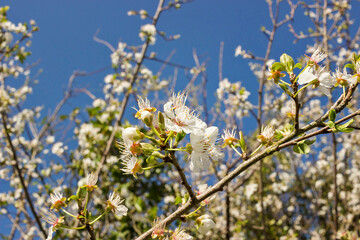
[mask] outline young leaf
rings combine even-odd
[[[334,122],[336,117],[336,113],[335,109],[331,109],[329,113],[329,120],[333,122]]]

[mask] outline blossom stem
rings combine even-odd
[[[344,98],[345,100],[346,94],[346,88],[347,87],[343,86],[343,90]]]
[[[156,135],[158,136],[161,141],[165,141],[164,140],[161,136],[160,134],[152,124],[151,127],[151,128]]]
[[[173,136],[174,132],[175,131],[171,131],[168,136],[164,143],[165,145],[167,143],[169,139]]]
[[[260,150],[263,145],[264,144],[260,144],[259,147],[248,157],[251,157]]]
[[[85,226],[77,227],[71,227],[63,225],[60,226],[63,228],[75,230],[85,229]]]
[[[161,145],[161,142],[154,138],[150,136],[148,136],[144,134],[144,137],[159,145]]]
[[[240,156],[242,156],[242,154],[236,149],[234,145],[231,145],[231,148]]]
[[[72,217],[77,219],[78,217],[70,213],[63,208],[61,208],[62,211],[68,215]]]
[[[304,89],[310,85],[314,84],[313,83],[313,81],[311,81],[311,82],[307,84],[298,90],[293,97],[295,98],[298,94],[299,93]]]
[[[290,86],[292,85],[280,79],[281,82],[289,86]]]
[[[187,149],[185,148],[174,148],[176,149],[170,148],[165,149],[168,151],[187,151]]]
[[[157,167],[164,165],[165,162],[161,162],[163,163],[160,163],[156,165],[151,166],[143,168],[141,169],[143,170],[147,170]]]
[[[185,218],[186,218],[190,217],[194,214],[203,207],[200,205],[199,207],[192,212],[186,215],[185,214]]]
[[[104,212],[99,216],[91,222],[89,224],[91,225],[95,223],[97,221],[103,216],[106,214],[106,211]]]
[[[83,209],[85,216],[86,214],[86,213],[88,202],[90,197],[90,193],[89,190],[86,197],[86,201],[84,207],[84,211]]]

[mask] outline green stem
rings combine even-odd
[[[298,90],[293,97],[295,98],[298,94],[300,92],[304,89],[310,85],[314,84],[313,83],[313,81],[311,81],[311,82],[307,84]]]
[[[289,86],[290,86],[292,85],[280,79],[281,82]]]
[[[160,134],[152,124],[151,127],[151,128],[156,135],[158,136],[161,141],[165,141],[164,140],[161,136]]]
[[[143,170],[147,170],[157,167],[164,165],[164,162],[161,163],[156,165],[155,165],[143,168],[141,169]]]
[[[103,216],[106,214],[106,211],[104,212],[99,216],[91,222],[89,224],[91,225],[95,223],[97,221]]]
[[[185,148],[174,148],[176,149],[171,148],[167,148],[166,151],[187,151],[187,149]]]
[[[68,215],[72,217],[77,219],[78,217],[72,214],[65,210],[66,209],[61,208],[62,211]]]
[[[90,196],[90,192],[88,191],[85,204],[84,206],[84,210],[83,211],[86,217],[86,215],[87,207]]]
[[[200,205],[197,209],[190,213],[186,215],[185,214],[185,218],[186,218],[194,214],[203,207]]]
[[[168,136],[164,143],[165,145],[167,143],[169,139],[173,136],[174,132],[175,131],[171,131]]]
[[[85,229],[85,226],[77,227],[71,227],[62,225],[61,227],[63,228],[75,230]]]
[[[347,87],[343,86],[343,90],[344,98],[345,100],[346,94],[346,88]]]
[[[159,144],[159,141],[156,139],[150,136],[148,136],[144,134],[144,137],[158,144]]]
[[[234,145],[231,145],[232,149],[240,156],[242,156],[242,154],[236,149]]]
[[[264,144],[260,144],[259,147],[248,157],[251,157],[260,150],[263,145]]]

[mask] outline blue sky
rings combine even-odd
[[[37,68],[44,70],[38,78],[40,83],[34,87],[33,95],[30,99],[29,105],[45,105],[45,111],[53,107],[61,98],[69,76],[76,70],[93,71],[110,65],[110,50],[104,46],[94,41],[92,36],[99,30],[99,38],[103,39],[116,46],[119,40],[135,45],[141,44],[138,34],[141,25],[145,24],[149,20],[142,20],[137,16],[127,16],[128,10],[135,10],[146,9],[151,15],[156,9],[157,1],[141,0],[96,1],[82,0],[73,1],[67,0],[62,1],[24,0],[6,0],[1,3],[10,6],[9,19],[15,22],[27,22],[31,19],[35,19],[41,30],[34,34],[31,57],[28,63],[41,60]],[[185,4],[180,10],[173,10],[165,12],[160,19],[158,28],[168,34],[181,34],[181,39],[171,42],[162,40],[159,36],[156,44],[148,50],[157,52],[159,58],[165,59],[173,49],[177,51],[171,61],[191,67],[195,65],[191,54],[194,48],[203,59],[209,58],[207,69],[209,85],[208,90],[211,97],[218,84],[218,58],[220,42],[224,41],[223,77],[228,77],[230,81],[241,81],[252,93],[251,99],[256,104],[257,98],[256,94],[257,88],[256,80],[248,68],[248,60],[234,57],[234,51],[237,45],[241,45],[256,55],[264,56],[267,44],[264,34],[259,31],[262,26],[271,27],[266,1],[225,0],[197,0],[189,4]],[[296,57],[302,56],[306,47],[305,41],[295,46],[293,42],[294,38],[287,32],[287,26],[283,26],[276,36],[272,57],[276,59],[284,52]],[[77,80],[76,87],[87,87],[92,90],[94,94],[101,95],[101,85],[106,74],[112,71],[109,67],[108,70],[94,75]],[[298,12],[294,24],[296,29],[306,31],[307,27],[304,20],[302,11]],[[157,72],[161,65],[156,63],[145,63],[153,72]],[[167,68],[162,77],[167,77],[172,74],[172,68]],[[77,107],[77,101],[88,101],[89,99],[76,98],[71,102]],[[360,3],[353,1],[353,11],[359,10]],[[282,10],[287,10],[287,5],[284,1]],[[284,14],[280,14],[281,20]]]
[[[93,35],[99,30],[98,36],[116,46],[119,40],[136,45],[141,44],[138,34],[141,25],[149,21],[140,20],[138,16],[127,17],[128,10],[135,10],[144,9],[151,13],[155,11],[157,1],[142,0],[98,1],[79,0],[75,1],[34,1],[16,0],[2,2],[10,6],[9,18],[15,22],[24,22],[34,18],[41,30],[34,34],[31,57],[28,62],[41,61],[37,68],[44,70],[38,78],[39,84],[35,87],[29,105],[45,105],[45,111],[53,107],[61,98],[68,79],[74,70],[93,71],[110,65],[110,50],[93,40]],[[159,58],[165,59],[173,49],[177,51],[171,61],[191,67],[195,65],[191,54],[194,48],[203,59],[209,58],[207,69],[209,81],[208,96],[212,95],[218,84],[218,58],[220,42],[223,41],[225,45],[224,51],[223,76],[228,77],[230,81],[243,81],[243,85],[253,92],[252,98],[256,104],[256,94],[257,84],[248,67],[248,61],[241,58],[234,58],[234,51],[237,45],[241,45],[255,54],[263,55],[265,51],[267,42],[264,34],[259,31],[261,26],[270,26],[266,3],[262,1],[221,0],[197,0],[189,4],[184,5],[180,10],[172,10],[164,13],[161,17],[157,28],[169,34],[180,34],[181,38],[175,42],[163,41],[159,36],[156,44],[148,50],[157,52]],[[274,45],[274,58],[278,58],[283,52],[300,56],[306,47],[294,49],[291,34],[285,33],[276,37],[286,39]],[[101,95],[101,90],[98,86],[102,84],[104,76],[112,71],[109,67],[108,70],[94,75],[77,79],[76,87],[88,87],[97,95]],[[155,72],[160,68],[160,64],[144,63]],[[72,100],[73,107],[78,105],[77,101],[89,101],[81,97]],[[163,77],[167,77],[172,74],[173,69],[169,68],[164,73]],[[283,51],[278,51],[281,46]]]

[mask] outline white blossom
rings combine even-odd
[[[326,96],[331,97],[330,89],[334,86],[336,82],[332,80],[330,73],[327,71],[325,71],[325,67],[308,67],[307,69],[302,72],[299,76],[298,82],[300,85],[307,84],[312,82],[313,83],[313,87],[318,87],[320,92],[321,92],[326,95]]]
[[[111,192],[107,201],[107,204],[109,208],[109,210],[113,211],[115,214],[115,215],[119,217],[127,215],[128,208],[125,206],[121,204],[124,200],[125,199],[121,200],[121,198],[119,194],[115,192]]]
[[[198,225],[198,230],[201,234],[205,234],[211,230],[215,227],[215,223],[214,222],[209,215],[202,215],[197,219]]]
[[[196,116],[194,112],[191,112],[189,108],[184,105],[186,100],[186,95],[180,94],[176,96],[174,95],[171,100],[164,105],[165,119],[165,125],[168,130],[176,132],[181,132],[183,131],[188,134],[194,131],[206,128],[206,124]]]
[[[156,29],[154,25],[150,24],[147,24],[142,26],[139,34],[139,36],[144,42],[148,37],[150,44],[155,44],[156,38],[155,39],[156,33]]]
[[[212,127],[206,128],[205,131],[200,131],[200,130],[192,132],[190,136],[190,140],[192,148],[190,167],[191,170],[196,172],[209,169],[210,165],[210,157],[215,160],[221,159],[224,155],[215,144],[217,140],[218,134],[218,128],[213,126]]]

